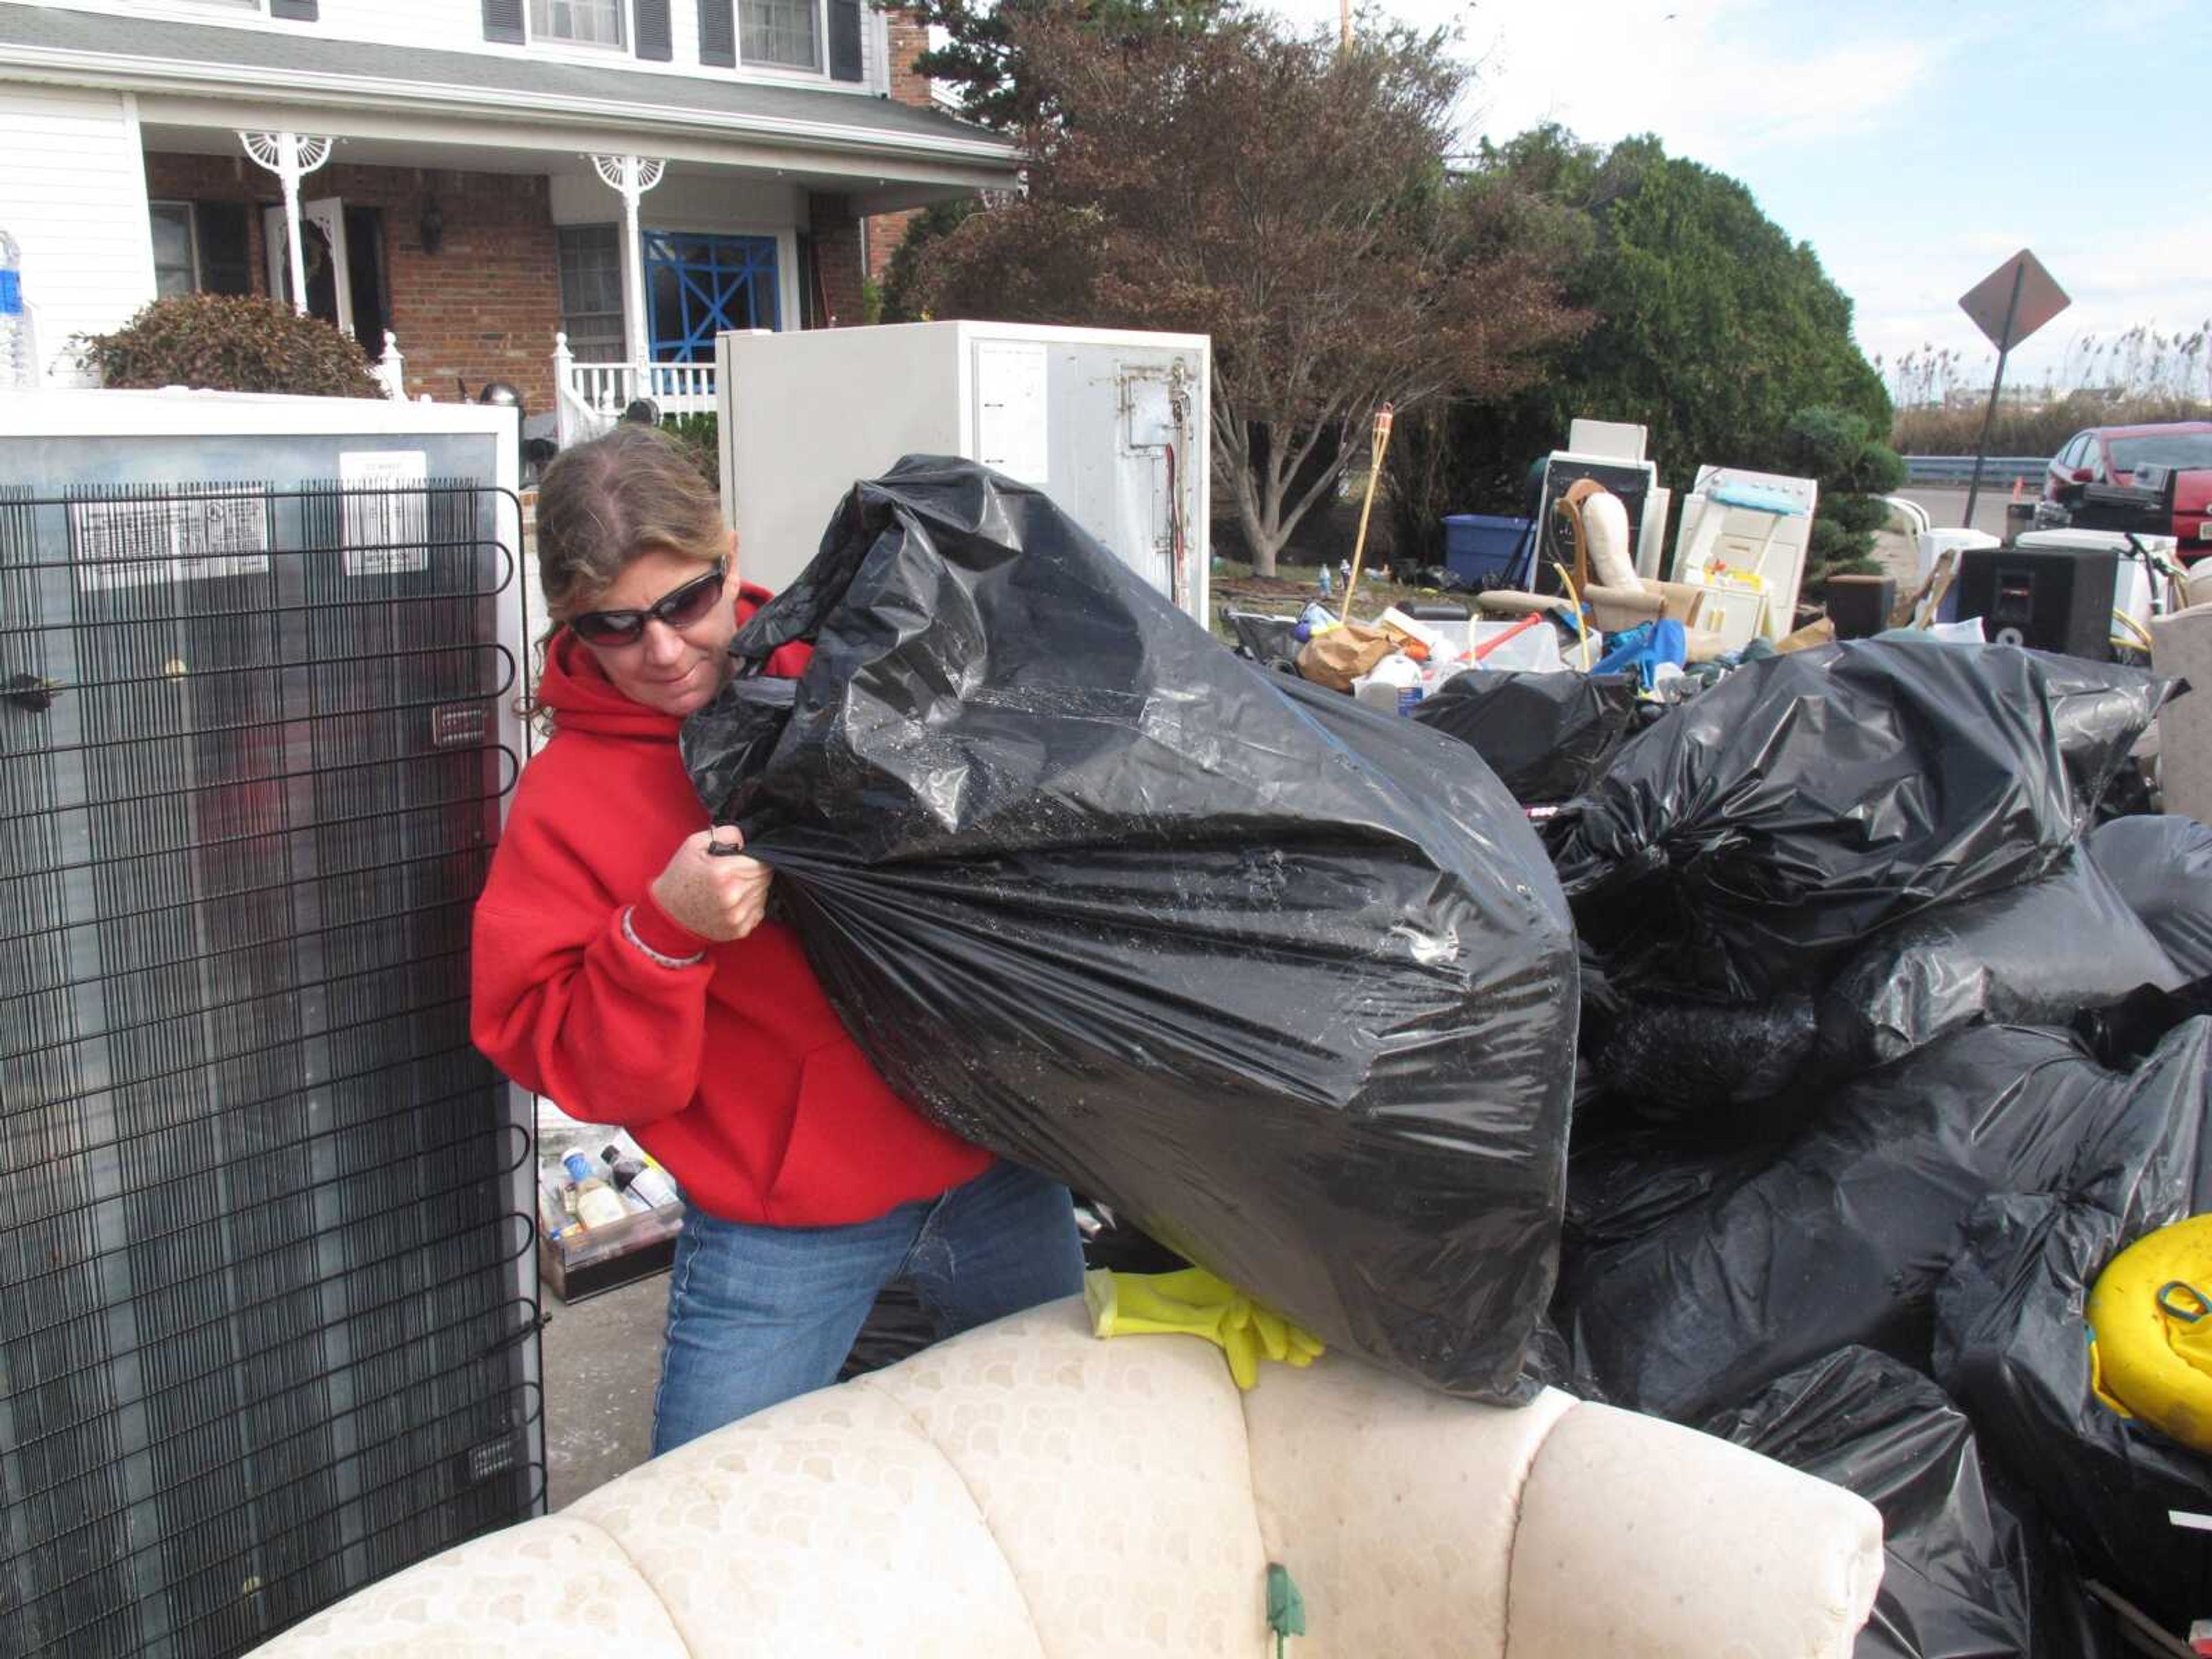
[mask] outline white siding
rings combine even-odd
[[[313,25],[270,21],[263,0],[247,5],[236,0],[48,0],[70,9],[111,15],[285,30],[313,30],[321,37],[439,49],[511,53],[518,49],[483,40],[480,0],[320,0],[319,20]],[[640,61],[634,54],[634,40],[621,50],[532,41],[528,52],[567,62],[603,64],[643,71],[741,79],[851,92],[881,93],[888,88],[882,61],[883,20],[866,3],[862,10],[864,78],[859,84],[832,82],[826,76],[702,67],[698,59],[697,0],[670,0],[672,60],[666,64]],[[625,27],[629,26],[629,8],[625,4]]]
[[[21,247],[22,297],[31,311],[43,369],[50,384],[80,384],[83,378],[69,358],[71,335],[112,330],[155,296],[153,260],[143,159],[134,111],[124,94],[0,83],[0,152],[9,162],[0,176],[0,221]]]

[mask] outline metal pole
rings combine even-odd
[[[2000,396],[2007,360],[2008,356],[2026,267],[2024,262],[2016,265],[2008,305],[1990,396],[1976,452],[1962,528],[1972,529],[1983,468]]]

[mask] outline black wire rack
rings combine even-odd
[[[500,526],[520,520],[511,494],[458,479],[398,489],[176,483],[35,495],[0,487],[0,1652],[12,1659],[212,1658],[240,1653],[369,1581],[533,1510],[542,1494],[532,1220],[520,1201],[532,1130],[467,1036],[469,919],[520,765],[501,714],[518,688],[521,582]]]

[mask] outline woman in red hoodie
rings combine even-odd
[[[789,927],[765,915],[772,870],[743,854],[736,828],[709,825],[682,765],[676,740],[682,719],[712,699],[729,672],[728,641],[769,595],[734,580],[735,541],[691,464],[651,430],[629,426],[563,453],[545,472],[536,511],[542,586],[553,623],[537,697],[554,734],[525,770],[474,921],[472,1036],[509,1076],[586,1121],[623,1125],[682,1185],[688,1209],[673,1267],[653,1442],[656,1455],[738,1418],[831,1382],[881,1287],[907,1277],[943,1335],[1080,1290],[1082,1261],[1066,1189],[991,1156],[926,1121],[880,1080],[842,1025]],[[796,677],[809,647],[793,645],[769,659],[768,672]]]

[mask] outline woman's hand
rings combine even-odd
[[[763,917],[772,872],[769,866],[735,852],[744,845],[741,833],[732,826],[720,826],[695,833],[683,842],[650,887],[653,896],[667,915],[698,936],[718,942],[744,939],[757,927]]]

